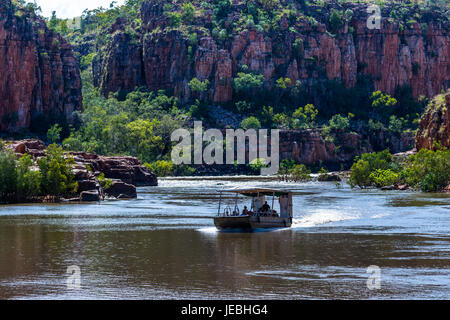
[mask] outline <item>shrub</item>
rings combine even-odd
[[[195,13],[195,8],[193,4],[191,3],[184,3],[182,6],[182,18],[183,22],[187,23],[192,23],[194,19]]]
[[[245,101],[237,101],[235,105],[238,112],[243,113],[248,113],[253,107],[252,103]]]
[[[342,17],[342,14],[338,11],[334,9],[333,9],[329,20],[330,24],[330,28],[333,33],[337,33],[339,30],[344,24]]]
[[[258,158],[253,160],[249,163],[249,166],[251,170],[254,174],[260,174],[261,170],[262,169],[268,166],[267,165],[266,159],[262,158]]]
[[[188,84],[192,91],[195,92],[204,92],[207,90],[210,83],[209,80],[200,81],[199,79],[195,78],[193,78]]]
[[[298,129],[306,128],[310,128],[315,126],[315,121],[317,117],[318,113],[318,111],[315,107],[315,106],[311,104],[307,104],[305,107],[301,107],[296,110],[293,114],[294,122],[294,127]]]
[[[291,87],[292,82],[290,78],[278,78],[280,79],[276,80],[276,87],[280,89],[287,89],[290,85]]]
[[[291,124],[291,120],[286,114],[282,113],[277,113],[279,114],[275,114],[273,118],[274,123],[279,127],[277,128],[289,128]]]
[[[111,188],[113,184],[113,182],[112,180],[105,177],[104,173],[101,173],[97,178],[101,186],[104,190]]]
[[[361,188],[369,187],[374,186],[374,182],[370,175],[373,172],[377,170],[385,170],[390,169],[391,164],[392,160],[392,156],[388,149],[378,153],[368,153],[364,154],[356,160],[351,169],[351,174],[349,180],[349,184],[353,187],[357,186]]]
[[[259,120],[255,117],[251,117],[247,118],[242,121],[240,126],[241,126],[244,130],[253,129],[257,130],[261,128],[261,124]]]
[[[9,150],[0,150],[0,202],[7,202],[14,201],[16,194],[17,179],[16,170],[16,158],[13,152]]]
[[[40,172],[31,170],[33,163],[31,156],[25,155],[17,161],[15,154],[10,150],[0,150],[0,202],[5,203],[11,202],[24,201],[40,194],[40,178],[41,180]]]
[[[321,168],[318,173],[319,173],[318,180],[321,181],[325,181],[328,176],[328,171],[326,169],[322,168]]]
[[[74,163],[74,159],[70,157],[65,158],[62,147],[58,147],[56,144],[48,145],[47,152],[47,156],[38,160],[38,163],[41,174],[41,189],[44,194],[55,196],[62,196],[69,195],[77,190],[77,184],[74,180],[74,175],[72,171],[72,167]]]
[[[161,160],[150,164],[146,163],[147,164],[143,164],[159,177],[165,177],[173,174],[174,170],[174,165],[172,162],[168,161]]]
[[[350,122],[348,117],[341,116],[340,114],[335,114],[329,121],[329,127],[334,130],[342,130],[344,131],[350,128]]]
[[[425,192],[431,192],[440,191],[450,184],[450,149],[439,149],[434,151],[423,149],[416,154],[410,157],[405,169],[404,168],[403,176],[407,184],[413,187],[418,188]]]
[[[262,86],[264,81],[264,76],[262,75],[257,75],[250,73],[246,73],[240,72],[239,74],[238,72],[238,77],[234,79],[234,85],[236,90],[245,92],[254,88],[258,88]]]
[[[191,167],[187,165],[179,165],[174,167],[174,176],[192,176],[195,172],[195,168]]]
[[[18,161],[16,172],[17,172],[17,200],[24,200],[28,198],[40,195],[40,191],[41,187],[40,183],[41,179],[41,173],[38,171],[31,170],[32,165],[33,167],[33,162],[30,155],[27,154],[21,157]]]
[[[56,143],[60,140],[60,136],[62,129],[59,125],[60,124],[55,124],[49,129],[47,133],[47,137],[50,143]]]
[[[389,169],[386,170],[378,169],[376,171],[372,172],[369,176],[370,181],[373,182],[376,187],[381,188],[379,187],[390,186],[395,184],[400,181],[399,180],[400,177],[398,173],[396,173]]]
[[[384,94],[380,91],[373,92],[371,97],[373,109],[377,118],[384,123],[388,123],[387,122],[391,115],[395,112],[394,107],[397,105],[398,101],[394,98],[387,94]]]
[[[374,186],[381,187],[401,183],[405,183],[411,187],[419,189],[425,192],[434,192],[442,190],[450,184],[450,149],[439,149],[435,151],[422,149],[415,155],[410,156],[406,162],[393,161],[391,155],[387,150],[377,153],[364,154],[352,166],[349,182],[352,187],[357,186],[362,188]]]
[[[293,46],[293,51],[294,55],[298,60],[302,60],[304,56],[304,44],[303,39],[299,38],[298,38],[294,41]]]
[[[289,170],[289,176],[288,180],[291,181],[299,182],[306,181],[310,181],[311,179],[311,172],[304,164],[300,164],[298,165],[294,165],[292,169]]]

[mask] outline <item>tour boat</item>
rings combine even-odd
[[[220,196],[218,213],[214,220],[215,226],[220,230],[241,229],[251,231],[257,229],[280,228],[288,228],[292,226],[293,215],[292,196],[291,192],[279,190],[254,187],[250,188],[245,188],[240,187],[221,191]],[[233,210],[230,206],[222,207],[222,192],[232,193],[236,194],[235,204]],[[246,211],[238,206],[238,198],[239,194],[251,198],[250,208]],[[275,198],[277,198],[279,203],[280,212],[274,211]],[[271,202],[271,207],[266,199],[267,196]]]

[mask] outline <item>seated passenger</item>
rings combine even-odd
[[[249,212],[247,207],[245,205],[241,215],[244,216],[246,216],[250,214],[250,212]]]
[[[262,207],[262,212],[267,213],[269,213],[270,209],[271,209],[267,202],[267,200],[264,205]]]

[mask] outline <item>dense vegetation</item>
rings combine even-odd
[[[50,121],[42,133],[51,143],[60,143],[68,150],[95,152],[110,155],[130,155],[138,157],[160,175],[192,173],[190,168],[176,169],[170,162],[169,156],[172,146],[170,135],[173,130],[190,123],[194,118],[210,122],[209,110],[211,102],[201,98],[210,83],[193,78],[188,84],[194,94],[192,101],[184,105],[167,92],[150,92],[145,88],[137,88],[132,92],[120,92],[103,97],[94,83],[92,65],[101,48],[111,41],[110,27],[119,18],[127,20],[127,32],[135,39],[142,25],[140,17],[141,0],[127,0],[124,5],[117,6],[112,3],[110,7],[84,11],[81,17],[67,20],[59,19],[56,12],[47,21],[48,27],[64,36],[74,45],[83,79],[83,113],[74,114],[75,121],[72,125],[54,120]],[[263,89],[263,75],[250,72],[244,64],[232,83],[236,93],[234,101],[225,107],[231,112],[242,116],[241,128],[273,128],[296,129],[321,128],[324,138],[333,139],[333,132],[370,131],[383,130],[398,134],[416,129],[419,118],[427,102],[423,97],[416,102],[409,87],[399,87],[393,96],[374,90],[373,78],[360,76],[355,87],[347,88],[340,82],[333,80],[321,81],[309,88],[299,81],[293,84],[289,78],[278,78],[274,93]],[[202,33],[210,35],[222,46],[234,33],[251,28],[273,34],[279,33],[280,18],[287,17],[290,31],[296,33],[301,32],[300,24],[305,22],[313,26],[319,21],[325,24],[330,34],[336,34],[346,20],[350,20],[353,14],[352,10],[343,10],[342,1],[308,1],[250,0],[244,1],[237,19],[230,25],[227,17],[231,9],[230,0],[218,0],[208,1],[193,0],[189,1],[168,1],[164,7],[164,14],[171,19],[169,29],[183,30],[194,46]],[[379,1],[383,12],[405,29],[415,21],[422,22],[422,27],[426,29],[426,21],[444,17],[449,4],[445,1]],[[207,10],[212,11],[212,24],[205,26],[196,24]],[[302,56],[304,43],[299,38],[294,45],[295,54]],[[26,4],[27,9],[39,15],[39,8],[32,4]],[[302,168],[296,168],[299,178],[306,171]],[[24,5],[24,1],[15,1],[16,6]],[[218,124],[209,123],[212,127]]]
[[[406,159],[394,159],[388,150],[377,153],[364,154],[356,161],[352,167],[349,182],[353,188],[357,186],[361,188],[374,187],[378,188],[395,185],[404,184],[416,189],[419,189],[425,192],[432,192],[441,191],[450,184],[450,149],[442,148],[437,147],[437,151],[422,149],[416,155],[412,155]]]
[[[76,192],[78,186],[74,179],[72,168],[74,161],[72,158],[65,155],[62,149],[55,144],[49,145],[46,157],[40,158],[36,163],[28,154],[18,159],[12,150],[6,149],[2,142],[0,145],[0,203],[11,203],[38,200],[40,200],[44,197],[49,196],[56,198],[68,196]]]

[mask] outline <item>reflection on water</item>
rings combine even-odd
[[[130,201],[111,201],[99,204],[34,205],[6,206],[0,207],[0,299],[15,299],[177,299],[181,298],[200,299],[218,298],[257,299],[261,298],[284,299],[319,298],[346,299],[401,298],[450,298],[450,197],[446,195],[433,195],[411,192],[353,191],[347,188],[338,189],[331,183],[281,184],[275,181],[233,180],[215,179],[175,180],[162,180],[157,188],[141,188],[138,199]],[[269,187],[277,187],[294,191],[294,227],[289,229],[252,233],[222,233],[215,230],[211,217],[217,213],[218,189],[254,184]],[[370,264],[380,266],[382,274],[381,290],[371,291],[366,288],[367,268]],[[78,265],[81,269],[81,290],[72,291],[66,288],[67,266]],[[225,204],[234,205],[234,195],[226,195]],[[248,199],[239,198],[239,206],[245,204]]]

